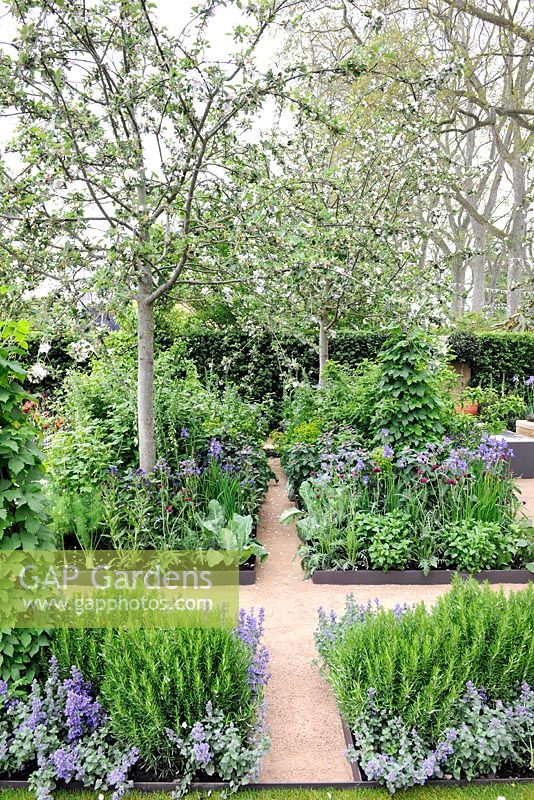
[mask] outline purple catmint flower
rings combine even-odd
[[[128,773],[131,768],[139,760],[139,750],[133,746],[123,757],[119,765],[110,772],[108,776],[108,782],[111,787],[120,786],[125,784]]]
[[[39,689],[35,683],[32,689],[31,708],[31,712],[25,723],[26,727],[33,731],[35,731],[38,725],[46,720],[47,716],[43,708],[43,702],[39,694]]]
[[[78,759],[78,752],[77,748],[72,749],[62,748],[58,748],[53,755],[53,762],[55,771],[58,778],[67,782],[70,781],[79,770]]]
[[[180,438],[185,439],[190,437],[190,433],[189,431],[186,427],[182,427],[180,434]]]
[[[100,725],[103,720],[103,714],[100,704],[92,698],[90,683],[86,682],[77,668],[73,666],[71,670],[71,677],[64,681],[64,687],[66,691],[65,713],[68,732],[68,740],[72,741],[82,737],[85,723],[89,729],[94,729]]]
[[[393,448],[389,445],[385,445],[383,448],[383,454],[384,458],[392,458],[394,454]]]
[[[534,386],[534,375],[532,375],[525,379],[524,384],[527,387]]]
[[[210,762],[212,757],[211,751],[208,743],[204,742],[200,743],[196,742],[193,747],[193,752],[196,760],[199,766],[203,767],[207,766]]]
[[[204,727],[201,722],[196,722],[191,729],[190,735],[193,740],[197,742],[204,742],[206,737],[206,733],[205,732]]]
[[[408,611],[413,610],[414,606],[407,603],[399,604],[398,602],[393,609],[393,613],[396,620],[400,620]]]
[[[264,632],[265,610],[261,608],[256,617],[253,608],[248,615],[244,609],[240,609],[237,631],[237,635],[251,651],[251,660],[248,671],[248,682],[254,693],[258,693],[261,687],[265,686],[270,676],[269,669],[269,654],[267,648],[260,642]]]
[[[0,696],[9,694],[8,693],[8,685],[6,681],[4,680],[0,680]]]
[[[118,467],[115,465],[113,465],[109,467],[109,475],[113,477],[116,477],[118,474]]]

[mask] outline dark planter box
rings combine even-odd
[[[249,564],[240,566],[239,571],[239,586],[245,586],[254,585],[256,581],[257,563],[255,558],[251,567]]]
[[[256,559],[239,566],[239,586],[243,586],[254,585],[256,581],[257,566]],[[88,570],[87,574],[81,573],[78,583],[82,586],[91,586],[91,574]]]
[[[518,784],[534,784],[534,775],[531,777],[513,777],[500,778],[496,777],[478,778],[471,781],[450,779],[433,779],[426,782],[424,786],[435,787],[450,787],[495,785]],[[369,781],[362,776],[358,763],[350,761],[354,781],[358,788],[375,788],[385,789],[382,785],[375,781]],[[342,718],[341,720],[344,737],[347,748],[352,748],[354,744],[352,733],[346,721]]]
[[[513,457],[510,462],[512,472],[515,477],[530,478],[534,478],[534,438],[515,433],[511,431],[505,431],[503,435],[496,438],[504,438],[513,453]]]
[[[468,573],[463,572],[459,573],[453,570],[432,570],[426,577],[421,570],[387,571],[363,570],[316,570],[312,575],[312,582],[316,584],[351,585],[366,585],[370,586],[379,585],[445,585],[450,584],[454,576],[458,574],[465,578],[469,577]],[[524,569],[503,569],[483,571],[472,576],[480,582],[485,581],[492,583],[526,584],[530,581],[534,581],[534,573]]]

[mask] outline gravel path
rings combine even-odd
[[[312,663],[316,655],[314,640],[318,606],[342,610],[346,594],[352,592],[361,603],[378,597],[385,606],[393,606],[396,602],[434,601],[447,587],[405,587],[401,586],[361,587],[320,586],[304,580],[299,560],[295,556],[298,540],[294,526],[280,526],[277,521],[281,511],[292,506],[285,490],[285,478],[278,459],[272,459],[270,463],[280,482],[271,484],[259,520],[258,537],[270,552],[266,563],[259,568],[258,580],[254,586],[240,588],[241,605],[248,607],[264,607],[266,612],[265,642],[270,651],[272,676],[267,690],[268,720],[271,732],[271,752],[265,757],[260,782],[342,782],[351,780],[350,768],[344,756],[345,746],[339,717],[334,700],[328,686]],[[534,481],[520,481],[528,505],[527,509],[534,518]]]

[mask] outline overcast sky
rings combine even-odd
[[[214,58],[224,57],[232,46],[229,34],[234,26],[244,19],[244,14],[232,3],[225,8],[219,8],[209,24],[209,37],[212,43]],[[178,34],[191,17],[192,6],[199,5],[202,0],[155,0],[156,12],[160,22],[167,27],[172,34]],[[11,41],[16,31],[16,27],[5,2],[0,2],[0,35],[3,46]],[[260,50],[260,59],[265,65],[276,46],[276,42],[271,41]]]

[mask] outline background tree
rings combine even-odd
[[[321,97],[321,114],[317,105],[310,115],[306,95],[294,98],[303,111],[295,117],[293,131],[282,141],[275,139],[263,147],[263,161],[258,157],[254,178],[246,187],[247,199],[233,204],[235,208],[254,207],[254,215],[247,215],[235,237],[237,257],[249,277],[246,288],[233,290],[237,315],[265,319],[279,328],[298,327],[304,337],[314,331],[318,342],[320,383],[328,356],[329,337],[342,325],[367,326],[410,318],[441,319],[442,304],[448,301],[442,265],[422,258],[429,232],[419,221],[413,197],[424,199],[434,190],[435,165],[425,146],[433,141],[430,131],[408,112],[402,116],[388,113],[390,98],[380,82],[380,91],[373,85],[374,77],[365,69],[359,82],[345,90],[337,80]]]
[[[533,93],[532,27],[534,16],[531,3],[492,0],[480,5],[449,0],[410,0],[409,4],[375,1],[354,3],[347,0],[337,0],[324,6],[324,16],[313,26],[307,17],[303,23],[315,50],[332,48],[332,43],[358,54],[363,45],[383,55],[373,75],[387,85],[394,104],[415,105],[433,130],[441,162],[441,184],[433,205],[419,204],[421,222],[432,223],[426,257],[448,261],[456,287],[452,315],[468,310],[516,314],[525,291],[527,303],[534,288],[533,272],[528,255],[533,239],[531,200],[527,188],[531,180],[534,108]]]

